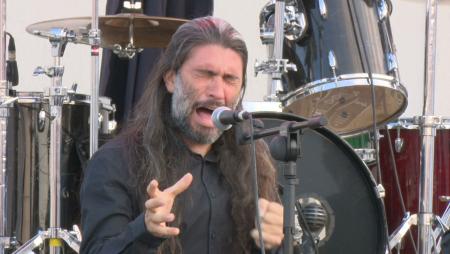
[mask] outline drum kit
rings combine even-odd
[[[309,118],[321,115],[327,117],[329,133],[314,129],[304,135],[304,156],[297,161],[300,180],[296,190],[300,203],[313,198],[314,209],[303,208],[303,217],[308,216],[317,232],[312,232],[321,253],[387,253],[395,250],[399,253],[441,253],[440,244],[443,234],[449,230],[450,220],[448,160],[444,159],[449,147],[449,138],[445,130],[449,127],[447,118],[434,116],[434,68],[437,1],[429,0],[427,4],[425,97],[423,115],[408,119],[397,119],[407,108],[407,92],[400,79],[389,18],[393,6],[389,0],[350,1],[276,1],[272,0],[264,6],[260,14],[261,41],[268,46],[269,60],[256,63],[255,72],[271,74],[271,82],[268,87],[267,101],[276,101],[285,113],[262,117],[265,122],[274,122],[265,118],[278,118],[284,121],[299,121],[292,119],[300,117]],[[356,175],[346,176],[346,170],[352,171],[352,166],[344,165],[345,158],[340,158],[340,153],[345,153],[346,159],[365,162],[352,164]],[[414,237],[409,228],[417,224],[418,237]],[[304,248],[302,253],[314,253],[314,248],[310,252]],[[344,190],[349,184],[354,190]],[[325,236],[320,236],[321,230],[326,231]],[[369,204],[359,203],[372,199]],[[403,239],[408,232],[408,239]],[[370,195],[363,198],[359,195]],[[438,182],[433,181],[434,175]]]
[[[450,136],[444,130],[450,128],[449,119],[433,116],[435,25],[436,0],[428,0],[427,16],[426,93],[424,115],[408,119],[397,119],[407,107],[407,91],[401,83],[389,20],[392,7],[390,0],[348,1],[327,1],[271,0],[260,12],[261,41],[268,47],[269,59],[255,65],[255,71],[271,74],[266,101],[276,102],[285,113],[255,112],[254,116],[268,126],[278,126],[287,121],[300,122],[319,115],[327,117],[327,128],[305,131],[302,136],[302,157],[297,160],[299,182],[295,190],[298,222],[296,226],[307,224],[308,229],[300,228],[294,236],[303,253],[390,253],[395,250],[399,253],[441,253],[440,241],[450,226],[449,188],[446,183],[450,181],[449,162],[445,160],[450,148]],[[98,6],[94,0],[92,16],[43,21],[27,27],[29,33],[49,40],[55,65],[49,68],[37,67],[35,75],[44,74],[51,78],[51,85],[45,93],[19,92],[11,89],[11,83],[5,73],[5,55],[0,53],[0,99],[0,153],[2,160],[0,178],[0,253],[42,253],[78,252],[81,239],[79,228],[66,229],[79,222],[78,193],[84,164],[97,148],[99,135],[101,141],[108,138],[114,129],[114,106],[108,98],[98,96],[99,48],[109,48],[120,57],[131,59],[145,47],[165,47],[174,31],[186,20],[162,17],[150,17],[135,11],[109,16],[98,16]],[[92,59],[92,84],[90,96],[78,94],[75,87],[68,89],[62,86],[63,67],[60,62],[68,43],[90,44]],[[0,28],[6,27],[5,0],[0,0]],[[409,228],[417,224],[418,237],[414,238]],[[140,2],[130,1],[129,9],[138,9]],[[308,249],[306,235],[311,236],[313,248]],[[5,39],[0,41],[0,49],[5,52]],[[5,31],[0,29],[0,38],[5,38]],[[409,239],[402,239],[409,231]],[[433,175],[439,181],[434,184]]]

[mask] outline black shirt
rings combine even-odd
[[[116,140],[102,147],[93,157],[88,165],[81,189],[81,206],[83,239],[80,253],[106,253],[110,254],[119,253],[154,253],[164,239],[155,237],[146,230],[143,211],[139,208],[143,206],[139,202],[135,188],[128,182],[131,177],[125,148],[123,142]],[[232,224],[229,186],[219,172],[216,153],[212,151],[204,157],[190,153],[185,169],[193,175],[193,181],[190,187],[181,195],[176,198],[183,198],[183,209],[180,230],[180,237],[183,253],[189,254],[206,253],[231,253]]]

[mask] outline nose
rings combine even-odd
[[[219,101],[224,102],[225,100],[225,83],[222,78],[223,77],[217,76],[213,77],[207,88],[207,93],[208,97],[212,98]]]

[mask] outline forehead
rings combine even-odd
[[[194,47],[189,54],[185,62],[183,63],[182,68],[211,68],[214,70],[223,72],[241,77],[243,76],[243,72],[244,64],[242,59],[240,55],[235,51],[229,48],[226,48],[220,45],[212,44],[207,44]]]

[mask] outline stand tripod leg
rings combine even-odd
[[[401,241],[412,225],[417,225],[417,214],[411,215],[408,212],[403,219],[403,221],[401,225],[393,232],[389,238],[389,249],[391,250],[397,246]]]
[[[14,250],[13,254],[27,253],[32,253],[32,250],[42,245],[44,241],[44,240],[48,238],[48,232],[46,231],[39,231],[39,233],[32,238],[15,251]]]
[[[68,231],[63,229],[60,229],[58,234],[59,238],[63,239],[70,247],[78,253],[79,253],[80,245],[80,241],[78,238]]]
[[[14,250],[13,254],[28,254],[32,252],[36,248],[42,245],[46,239],[50,239],[50,253],[55,252],[60,252],[61,246],[62,245],[61,240],[62,240],[68,244],[70,248],[79,253],[80,245],[80,241],[75,235],[75,234],[63,229],[57,228],[52,228],[47,231],[40,231],[38,234],[28,241],[15,251]]]

